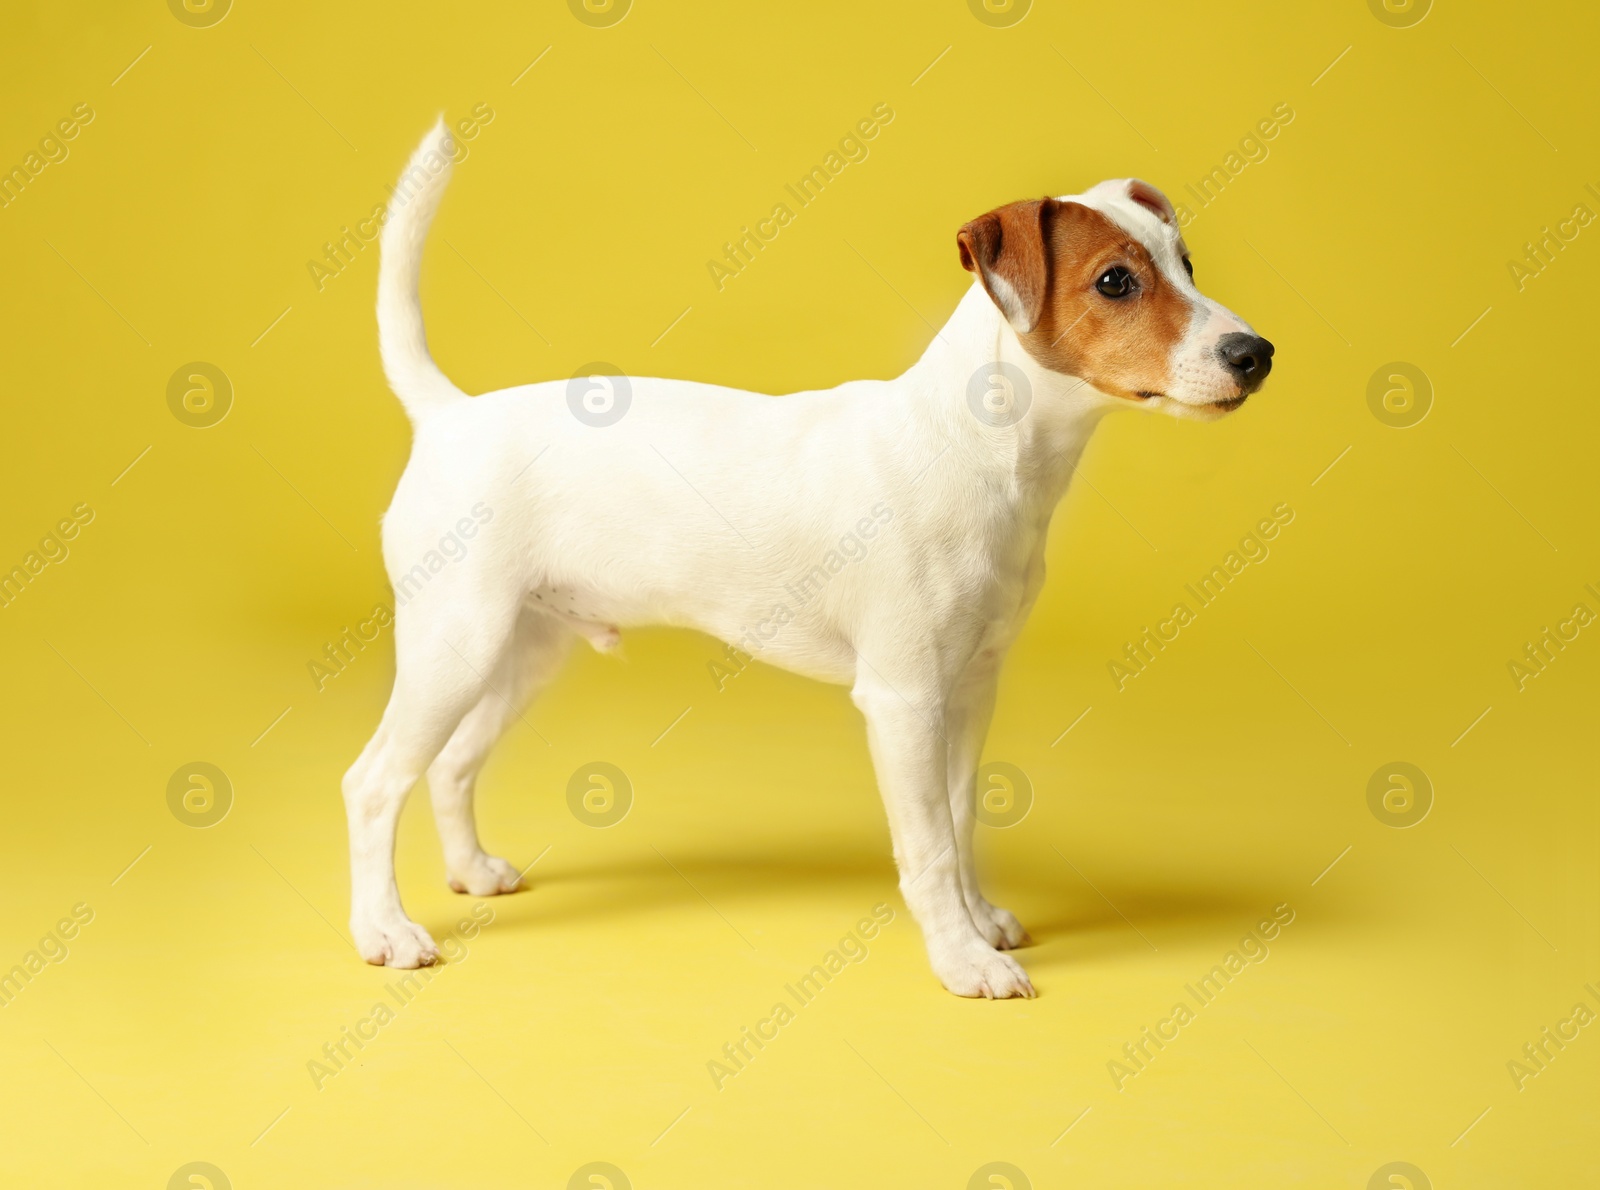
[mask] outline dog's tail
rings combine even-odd
[[[441,372],[428,351],[418,291],[418,282],[425,238],[451,174],[454,143],[442,117],[424,138],[412,156],[393,191],[381,237],[381,256],[377,292],[377,315],[381,359],[387,379],[415,425],[435,412],[468,397]]]

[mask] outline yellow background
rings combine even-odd
[[[0,560],[8,570],[79,502],[96,518],[0,618],[6,796],[0,854],[0,967],[18,962],[74,903],[95,913],[60,961],[0,1011],[2,1158],[12,1184],[161,1186],[185,1162],[211,1161],[237,1186],[553,1186],[598,1160],[645,1187],[962,1187],[985,1162],[1010,1161],[1035,1186],[1363,1186],[1385,1162],[1411,1161],[1439,1188],[1585,1184],[1594,1179],[1600,1028],[1589,1026],[1519,1091],[1505,1065],[1600,985],[1594,738],[1600,627],[1590,627],[1520,692],[1506,664],[1600,582],[1592,357],[1600,226],[1585,231],[1519,291],[1507,264],[1600,185],[1590,11],[1439,2],[1419,25],[1392,28],[1363,4],[1038,5],[1019,25],[987,28],[961,3],[637,5],[618,26],[588,28],[561,3],[237,4],[220,25],[194,29],[151,0],[115,6],[6,5],[0,18],[0,163],[8,170],[80,102],[96,117],[0,217],[6,362]],[[1201,285],[1276,342],[1276,372],[1262,395],[1216,426],[1125,415],[1104,424],[1055,523],[1050,583],[1007,669],[987,757],[1021,767],[1037,799],[1019,826],[979,831],[990,894],[1030,926],[1036,1001],[965,1002],[940,991],[899,897],[859,720],[845,693],[755,665],[718,691],[706,671],[719,646],[685,632],[631,632],[621,661],[583,652],[494,755],[479,790],[485,845],[532,869],[529,892],[487,903],[494,921],[340,1074],[316,1090],[306,1066],[397,977],[361,964],[346,939],[346,839],[337,780],[374,728],[393,673],[388,633],[318,692],[306,662],[388,596],[375,529],[406,456],[409,427],[378,369],[372,246],[318,292],[306,263],[374,207],[437,111],[495,110],[457,174],[428,248],[423,294],[436,357],[468,392],[566,375],[587,362],[779,392],[899,372],[965,292],[953,232],[998,203],[1137,174],[1178,200],[1282,102],[1296,117],[1187,229]],[[1279,502],[1297,512],[1271,551],[1120,693],[1106,665]],[[705,1065],[878,901],[897,916],[855,965],[719,1092]],[[897,113],[870,149],[720,293],[705,265],[880,102]],[[1277,903],[1297,914],[1277,942],[1120,1092],[1106,1066]],[[441,937],[472,905],[447,891],[425,793],[404,816],[397,864],[408,911]],[[621,766],[637,791],[627,819],[597,831],[567,811],[566,779],[595,758]],[[167,410],[167,378],[197,359],[223,369],[237,395],[220,425],[192,429]],[[168,776],[195,759],[222,767],[236,794],[223,822],[195,830],[167,809]],[[1367,808],[1368,777],[1396,759],[1426,771],[1436,800],[1420,825],[1394,830]],[[1392,360],[1422,368],[1436,394],[1426,420],[1398,430],[1368,410],[1368,378]]]

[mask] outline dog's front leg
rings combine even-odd
[[[1000,657],[998,650],[988,648],[975,657],[951,695],[945,717],[948,746],[948,788],[964,898],[975,926],[990,944],[1005,950],[1021,946],[1029,940],[1025,929],[1012,913],[989,902],[982,894],[977,876],[973,839],[975,823],[976,772],[993,714],[996,698]]]
[[[960,883],[960,862],[947,785],[947,742],[942,733],[944,700],[916,697],[917,683],[903,684],[911,700],[864,664],[851,696],[866,718],[869,743],[891,830],[903,898],[923,933],[932,969],[947,989],[961,996],[1001,998],[1035,994],[1022,966],[989,944],[973,923]]]

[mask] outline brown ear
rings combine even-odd
[[[1020,334],[1033,330],[1042,315],[1048,284],[1048,263],[1045,245],[1048,220],[1058,203],[1052,198],[1009,203],[962,226],[957,237],[962,266],[979,277],[987,292],[1015,331]]]

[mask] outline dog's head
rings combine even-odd
[[[1212,419],[1235,409],[1260,387],[1271,369],[1274,347],[1236,315],[1200,293],[1174,210],[1164,195],[1147,183],[1132,179],[1103,182],[1081,196],[1012,202],[964,225],[957,236],[962,266],[976,275],[1031,357],[1046,369],[1080,379],[1107,396],[1176,415]]]

